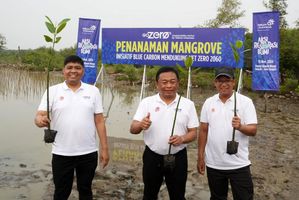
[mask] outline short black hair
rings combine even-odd
[[[64,66],[68,64],[69,63],[78,63],[82,65],[84,68],[84,62],[79,56],[75,55],[69,55],[71,56],[67,56],[64,61]]]
[[[176,76],[179,81],[179,74],[177,70],[173,67],[162,67],[157,71],[156,76],[156,81],[160,80],[159,79],[160,74],[163,73],[167,72],[171,72],[175,73]]]

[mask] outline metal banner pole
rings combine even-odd
[[[140,98],[140,102],[143,98],[144,90],[146,79],[146,65],[144,65],[143,75],[141,89]]]
[[[241,90],[243,86],[242,85],[242,73],[243,69],[241,68],[240,70],[238,83],[237,92],[240,93],[241,93]]]
[[[191,93],[191,89],[192,85],[191,80],[191,67],[190,65],[188,73],[188,77],[187,92],[187,98],[190,99]]]
[[[244,82],[242,81],[243,77],[242,78],[243,74],[243,68],[241,68],[240,71],[238,83],[237,92],[240,93],[241,93],[241,90],[243,86],[242,84]],[[247,49],[242,52],[243,53],[250,51],[251,51],[251,49]],[[244,56],[245,58],[245,55]]]
[[[102,65],[104,64],[102,64],[99,72],[94,83],[94,87],[95,86],[102,72],[104,66]]]

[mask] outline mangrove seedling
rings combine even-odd
[[[51,62],[54,56],[54,50],[55,44],[57,44],[61,39],[62,38],[57,36],[65,27],[67,23],[70,19],[67,18],[58,23],[58,25],[55,25],[47,15],[46,18],[45,24],[51,36],[47,35],[44,35],[44,37],[45,41],[52,44],[50,48],[50,56],[49,60],[48,65],[46,68],[47,77],[46,82],[47,80],[47,87],[46,91],[47,95],[47,116],[49,120],[50,118],[49,97],[49,82],[50,77],[49,68],[51,64]],[[45,143],[52,143],[56,140],[55,139],[57,132],[56,130],[51,130],[50,122],[47,127],[48,128],[44,130],[44,139]]]

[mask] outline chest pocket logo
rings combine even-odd
[[[83,99],[90,99],[92,97],[88,96],[83,96]]]
[[[160,111],[160,107],[156,107],[155,110],[155,112],[159,112]]]

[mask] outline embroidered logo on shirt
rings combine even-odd
[[[59,99],[61,101],[65,100],[64,99],[64,96],[60,96]]]
[[[90,96],[83,96],[84,99],[90,99]]]
[[[215,108],[213,108],[212,107],[211,112],[215,112]]]
[[[160,109],[160,107],[156,107],[155,110],[155,112],[158,112]]]

